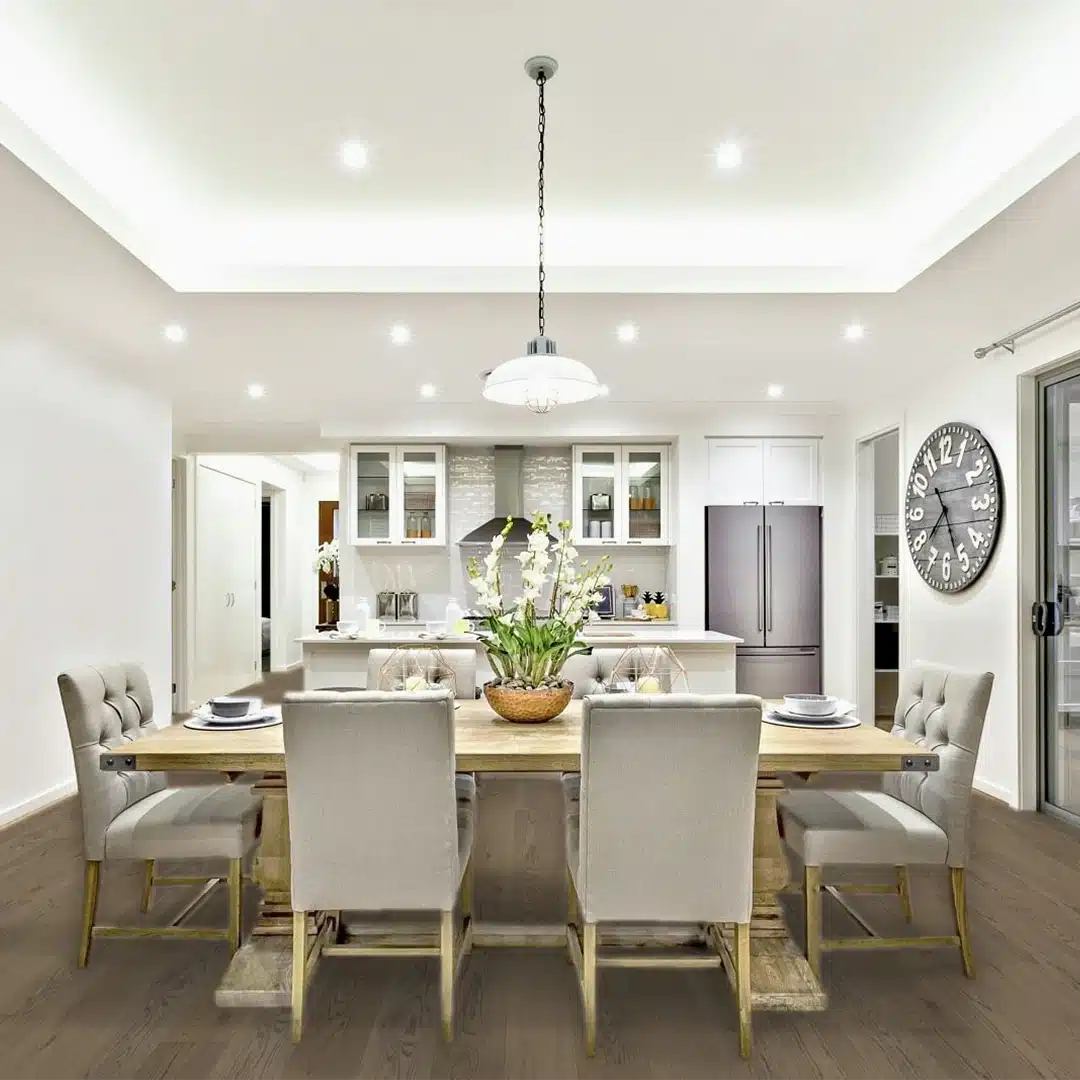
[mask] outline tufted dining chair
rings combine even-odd
[[[727,966],[736,990],[741,1054],[749,1057],[751,1039],[749,926],[753,894],[752,868],[755,795],[762,714],[760,698],[744,695],[612,694],[584,698],[580,779],[564,777],[567,855],[571,893],[567,942],[580,980],[585,1012],[587,1054],[595,1052],[597,1017],[597,968],[607,966]],[[598,924],[613,922],[702,923],[714,955],[658,957],[598,950]]]
[[[306,987],[320,955],[439,956],[443,1033],[452,1039],[454,989],[458,972],[471,946],[470,899],[463,888],[472,851],[475,806],[455,791],[455,733],[453,696],[446,688],[417,692],[359,691],[345,694],[320,691],[286,694],[283,707],[283,738],[289,786],[288,812],[291,841],[291,892],[293,908],[292,1033],[294,1042],[302,1037]],[[440,920],[431,945],[349,944],[336,940],[341,909],[369,912],[386,911],[438,912]],[[455,927],[454,910],[460,894],[462,922]]]
[[[96,667],[80,667],[59,674],[58,684],[73,751],[82,814],[85,869],[83,920],[77,965],[86,967],[93,937],[156,936],[228,940],[233,951],[240,946],[242,863],[255,847],[260,800],[246,784],[219,784],[169,788],[163,774],[151,772],[106,772],[99,767],[102,752],[155,730],[153,702],[147,675],[137,663],[118,663]],[[117,860],[140,860],[144,865],[141,911],[149,911],[156,886],[203,885],[199,893],[167,927],[133,927],[97,926],[95,921],[102,862]],[[155,874],[155,860],[228,859],[229,915],[227,929],[204,929],[180,925],[221,882],[221,878],[201,876],[164,877]]]
[[[968,831],[974,770],[993,682],[993,674],[962,671],[918,661],[902,674],[892,733],[939,755],[938,771],[886,774],[882,791],[803,789],[786,792],[778,801],[782,835],[790,852],[804,863],[807,957],[815,973],[819,973],[821,951],[850,948],[917,946],[958,946],[965,975],[974,975],[966,912],[965,870],[969,853]],[[879,938],[865,920],[845,902],[840,893],[898,891],[905,919],[912,920],[908,872],[909,865],[948,867],[957,933],[951,936]],[[847,909],[870,937],[824,940],[821,936],[821,894],[823,889]],[[833,866],[887,866],[895,869],[897,885],[822,884],[822,867]]]

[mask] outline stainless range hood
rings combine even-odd
[[[509,515],[513,520],[512,528],[504,541],[506,546],[525,547],[532,527],[531,521],[524,516],[523,472],[524,446],[495,446],[494,451],[495,497],[496,515],[458,540],[460,546],[479,546],[488,547],[493,537],[501,533]],[[550,543],[554,543],[555,539],[549,536]]]

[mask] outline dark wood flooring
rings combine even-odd
[[[571,968],[559,950],[476,950],[469,959],[460,985],[457,1038],[446,1046],[439,1033],[437,975],[433,961],[327,959],[312,984],[304,1041],[291,1046],[286,1012],[218,1010],[212,992],[229,958],[224,943],[98,940],[87,971],[74,968],[82,871],[77,804],[71,800],[0,832],[0,1077],[237,1077],[298,1078],[395,1077],[682,1078],[741,1077],[1080,1077],[1080,835],[1049,819],[1017,813],[979,797],[973,820],[975,857],[968,875],[977,979],[965,980],[957,956],[949,950],[831,954],[824,961],[831,1008],[817,1015],[755,1014],[755,1054],[748,1064],[738,1058],[734,1008],[725,980],[719,973],[612,969],[601,974],[599,1047],[592,1062],[583,1055],[579,1000]],[[497,918],[516,912],[544,921],[562,906],[557,856],[546,838],[558,832],[559,793],[543,780],[531,784],[490,777],[482,783],[477,890],[482,915]],[[914,876],[916,929],[930,933],[950,930],[945,874]],[[139,869],[109,866],[104,875],[102,919],[136,919]],[[860,909],[885,932],[905,932],[894,899],[887,897],[858,898]],[[853,933],[849,918],[826,899],[827,933]],[[792,897],[790,919],[801,936],[798,905]],[[222,907],[207,906],[206,920],[223,918]]]

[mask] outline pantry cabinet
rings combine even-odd
[[[665,445],[579,445],[573,447],[573,537],[576,547],[611,546],[670,546],[669,495],[669,448]]]
[[[709,478],[708,503],[712,505],[820,505],[822,501],[819,474],[819,439],[806,437],[792,438],[719,438],[709,440]]]
[[[353,444],[349,451],[348,512],[348,541],[357,547],[410,547],[441,546],[446,544],[446,468],[445,447],[440,445],[377,445]]]

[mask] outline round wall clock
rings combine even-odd
[[[965,423],[948,423],[934,430],[918,450],[912,465],[905,493],[905,530],[908,547],[915,567],[928,585],[942,592],[958,592],[972,585],[988,566],[998,538],[1003,507],[1003,493],[997,459],[981,432]]]

